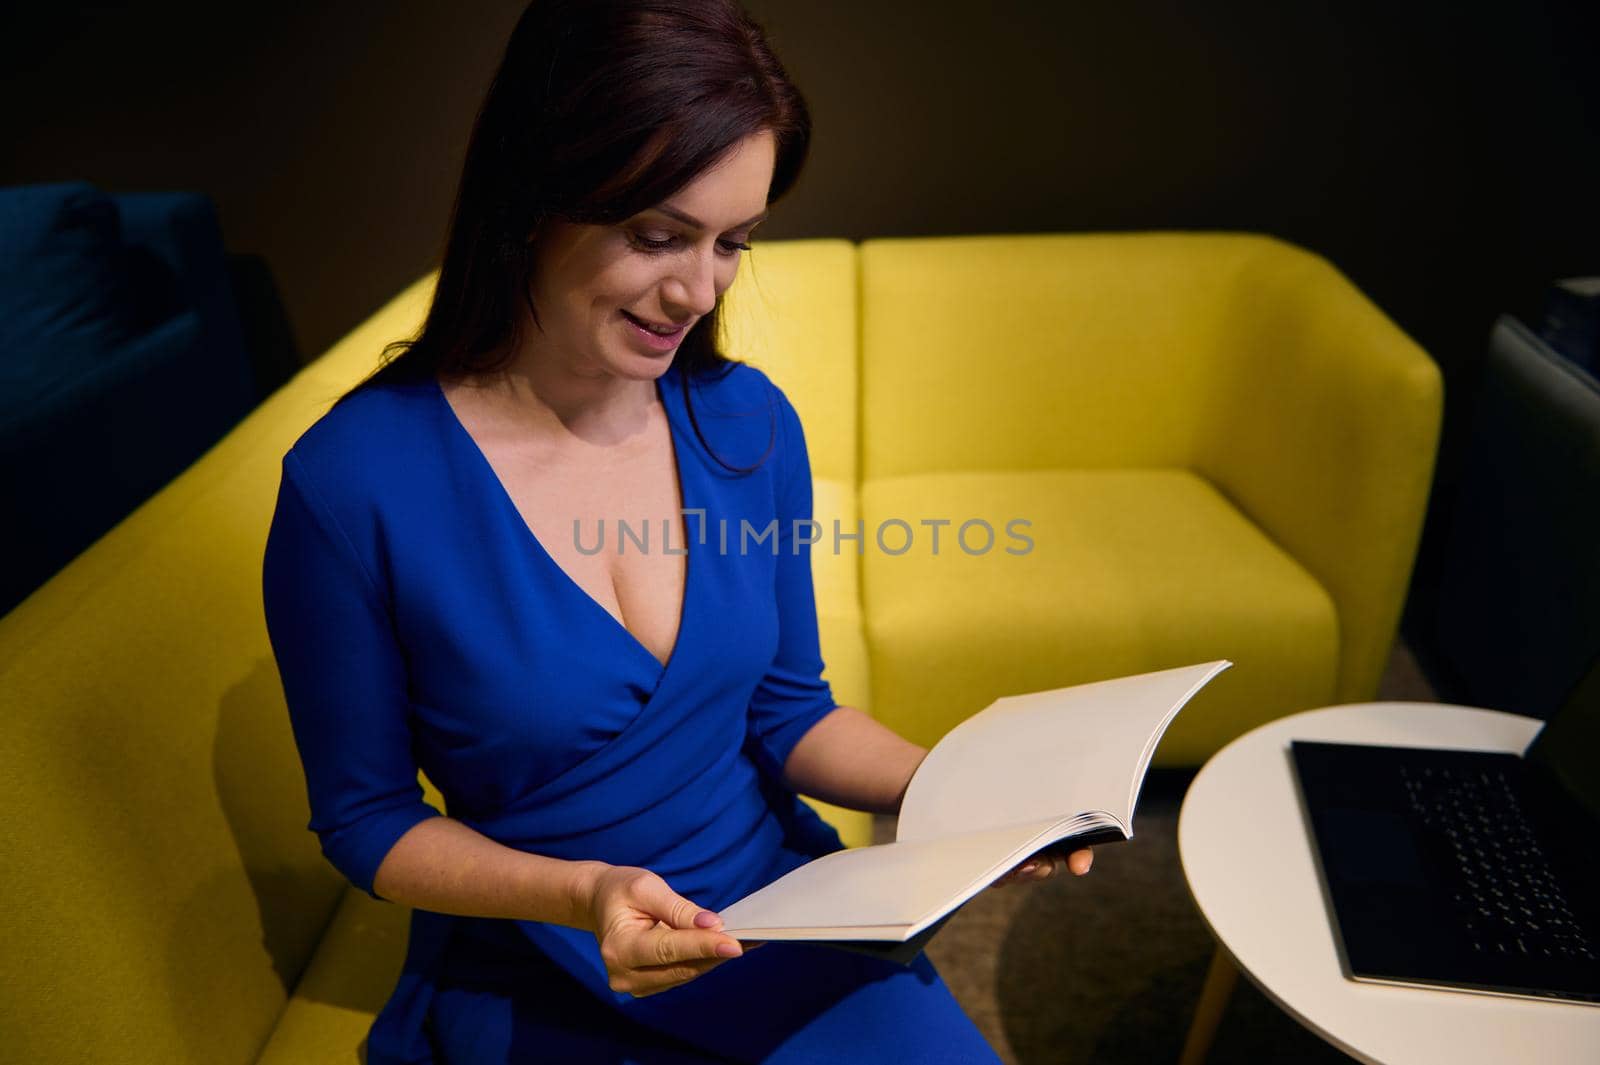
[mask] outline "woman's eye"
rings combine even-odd
[[[672,236],[661,238],[652,238],[639,234],[633,234],[633,241],[636,247],[649,252],[664,252],[672,248],[677,242],[677,238]],[[751,251],[750,244],[742,242],[723,240],[718,243],[724,255],[731,256],[743,251]]]

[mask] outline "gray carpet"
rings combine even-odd
[[[927,952],[969,1014],[1006,1062],[1018,1065],[1176,1062],[1211,956],[1211,940],[1187,893],[1177,854],[1176,830],[1179,807],[1193,771],[1155,770],[1140,797],[1133,841],[1098,848],[1092,871],[1082,879],[1059,873],[1049,881],[986,890],[960,911],[933,940]],[[1353,1060],[1296,1023],[1241,977],[1207,1060],[1215,1065],[1287,1061],[1315,1065]],[[1434,697],[1403,646],[1396,651],[1379,693],[1381,699],[1430,700]],[[877,840],[893,839],[892,819],[878,818]]]

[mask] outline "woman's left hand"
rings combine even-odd
[[[1093,857],[1092,848],[1084,848],[1068,851],[1064,849],[1048,848],[1034,855],[991,884],[996,888],[1015,882],[1026,882],[1044,880],[1054,876],[1060,866],[1079,876],[1086,874],[1091,869]]]

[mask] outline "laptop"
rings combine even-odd
[[[1600,662],[1599,658],[1522,754],[1291,741],[1291,751],[1346,976],[1358,981],[1600,1004]]]

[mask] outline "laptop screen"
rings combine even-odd
[[[1575,799],[1596,821],[1600,821],[1600,656],[1597,657],[1566,700],[1540,731],[1524,752],[1524,757],[1529,765],[1550,773],[1564,791]]]

